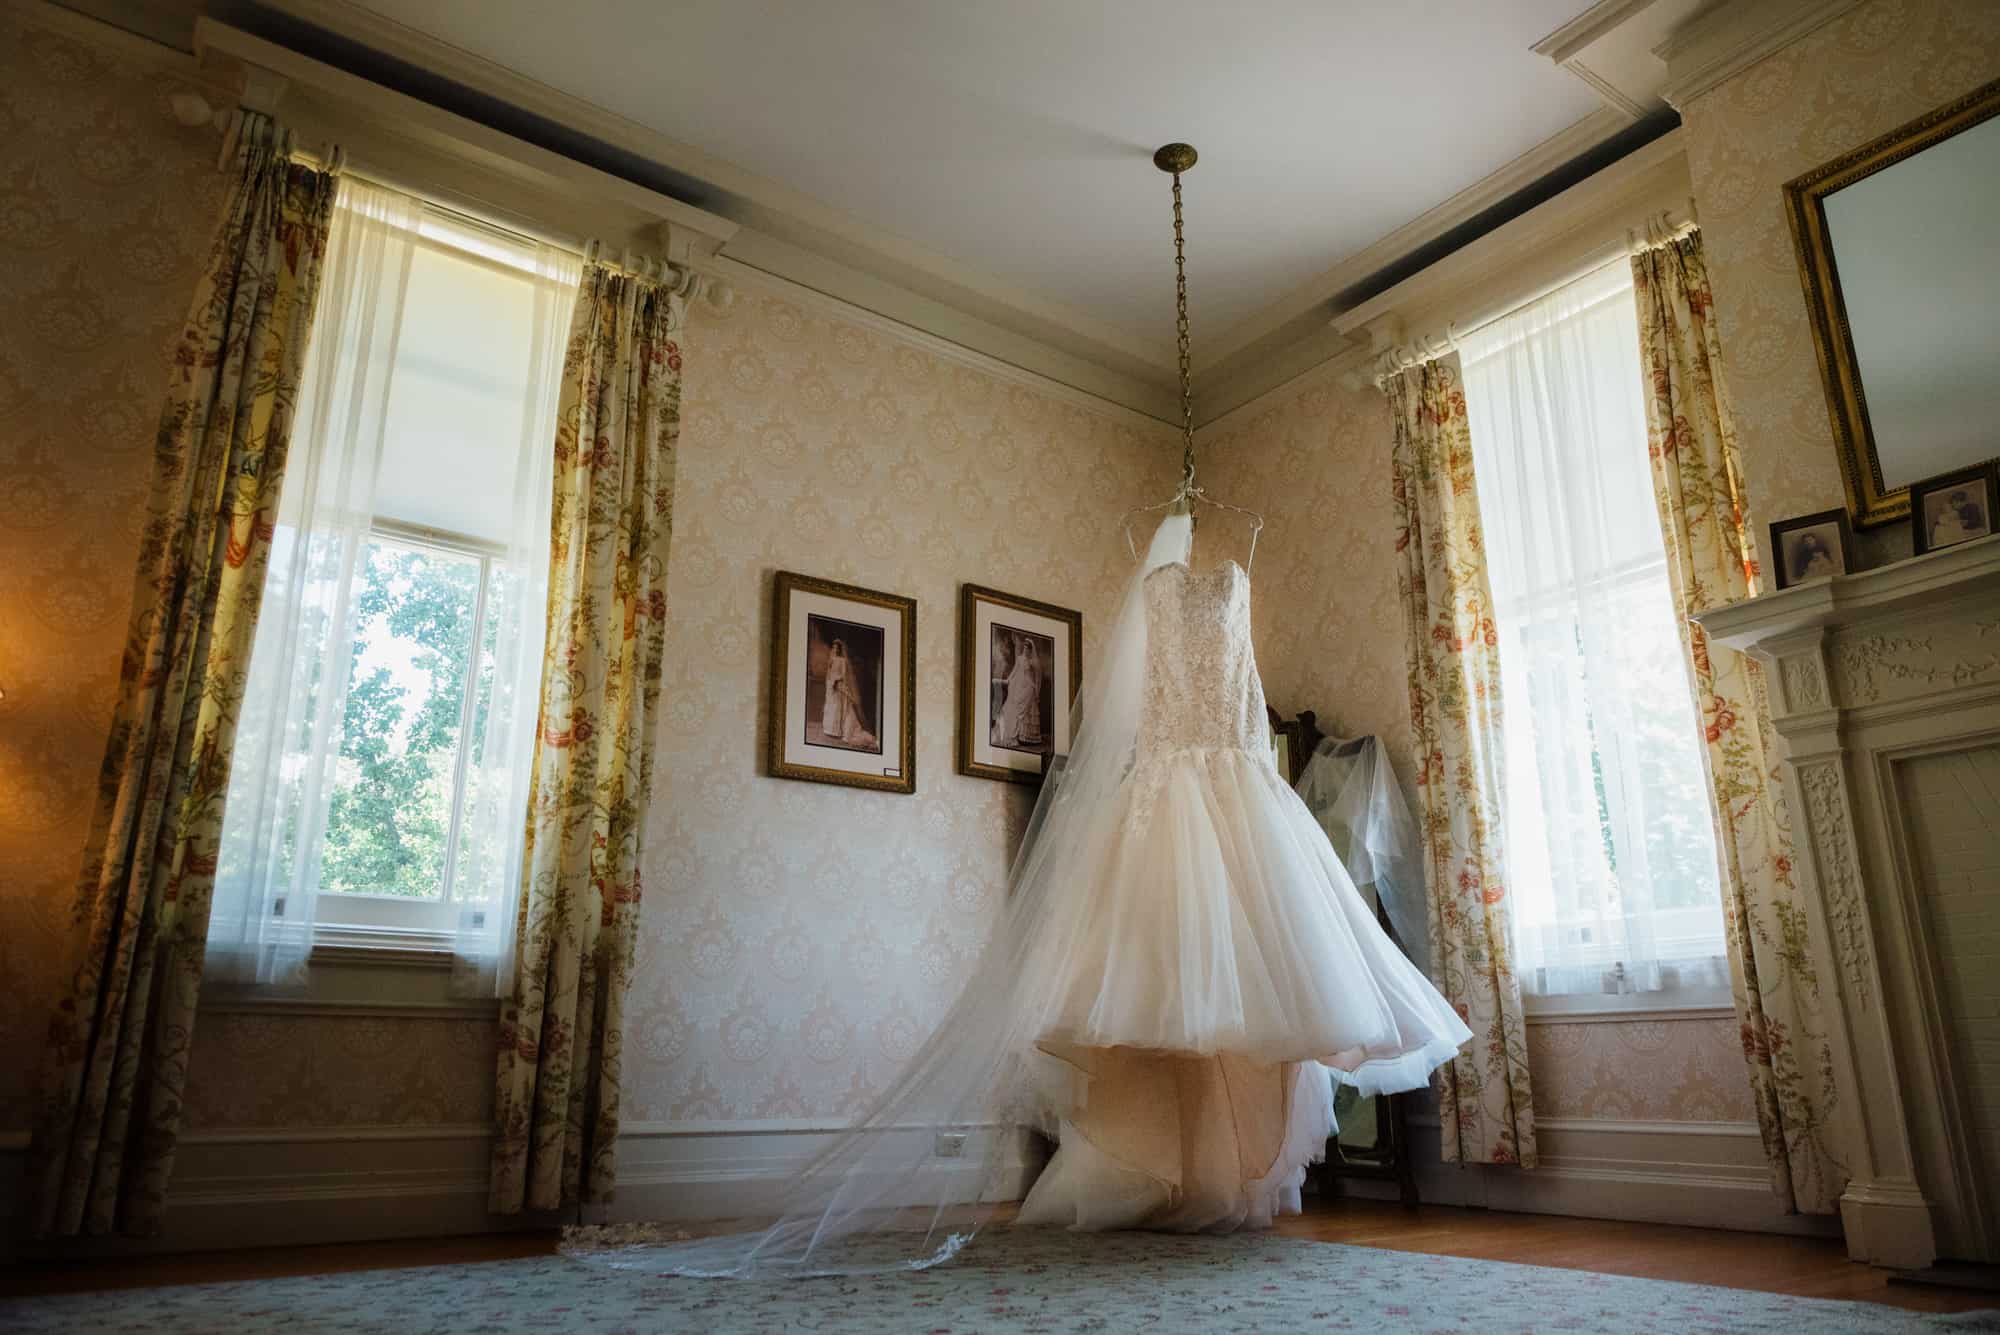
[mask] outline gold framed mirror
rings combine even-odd
[[[2000,323],[1991,318],[2000,298],[2000,79],[1787,183],[1784,192],[1850,512],[1857,528],[1907,518],[1910,483],[2000,455]]]

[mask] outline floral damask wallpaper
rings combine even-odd
[[[1171,432],[1065,401],[791,297],[751,289],[728,311],[701,310],[693,324],[679,460],[656,788],[644,861],[646,897],[626,1033],[627,1122],[844,1117],[882,1086],[940,1018],[998,910],[1008,862],[1030,806],[1028,790],[954,773],[958,585],[972,581],[1083,611],[1085,669],[1131,564],[1115,521],[1124,508],[1158,499],[1173,487]],[[917,792],[909,797],[762,777],[771,575],[782,568],[917,598]]]
[[[1381,735],[1406,786],[1410,781],[1411,730],[1402,621],[1393,551],[1390,473],[1391,420],[1386,398],[1371,386],[1352,388],[1323,370],[1244,409],[1202,439],[1204,483],[1220,500],[1260,511],[1268,521],[1255,549],[1253,623],[1259,666],[1271,704],[1289,717],[1308,707],[1316,711],[1322,729],[1333,735]],[[1228,540],[1241,560],[1247,536],[1232,518]]]
[[[1690,102],[1683,110],[1686,142],[1716,301],[1759,549],[1766,564],[1769,522],[1844,504],[1844,492],[1782,192],[1784,183],[2000,75],[2000,6],[1985,0],[1870,0]],[[1886,557],[1909,554],[1906,532],[1892,525],[1865,538]]]
[[[13,1003],[0,1008],[0,1132],[24,1129],[48,1006],[70,966],[68,913],[114,696],[150,463],[150,440],[165,393],[168,345],[179,329],[219,209],[222,187],[213,135],[180,127],[167,111],[168,96],[189,85],[185,72],[133,45],[90,43],[16,5],[0,9],[0,691],[0,972]]]
[[[1534,1108],[1538,1117],[1620,1121],[1725,1122],[1755,1123],[1756,1115],[1735,1018],[1725,1017],[1663,1021],[1528,1023],[1527,1036]]]

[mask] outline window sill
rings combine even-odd
[[[1700,988],[1618,994],[1598,993],[1523,995],[1525,1021],[1531,1024],[1607,1022],[1616,1023],[1734,1019],[1734,1003],[1727,990]]]
[[[387,967],[411,967],[449,970],[452,966],[451,934],[443,932],[350,925],[322,925],[315,928],[310,961],[314,965],[333,963]]]
[[[444,934],[323,925],[317,932],[305,983],[296,987],[210,983],[203,987],[199,1007],[204,1014],[313,1015],[383,1018],[495,1018],[501,1004],[495,998],[459,996],[452,991],[452,957]]]

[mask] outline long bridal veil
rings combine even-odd
[[[1089,904],[1089,886],[1072,883],[1076,869],[1097,866],[1102,845],[1113,833],[1101,819],[1134,761],[1147,645],[1144,579],[1153,569],[1187,560],[1193,531],[1188,515],[1163,520],[1124,593],[1118,613],[1079,695],[1080,724],[1067,762],[1046,781],[1010,874],[1005,905],[966,987],[925,1044],[864,1117],[837,1138],[795,1181],[777,1222],[689,1240],[659,1225],[573,1229],[565,1252],[593,1263],[660,1273],[697,1275],[828,1274],[926,1267],[950,1257],[973,1238],[999,1201],[1015,1199],[1032,1151],[1030,1132],[1054,1133],[1076,1098],[1069,1068],[1037,1050],[1059,992],[1051,983],[1069,975]]]

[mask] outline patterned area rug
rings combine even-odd
[[[1867,1333],[2000,1332],[2000,1310],[1941,1318],[1871,1304],[1800,1299],[1747,1291],[1322,1243],[1263,1234],[1213,1238],[1001,1230],[981,1238],[955,1261],[927,1272],[856,1279],[823,1278],[785,1283],[651,1278],[550,1258],[113,1292],[0,1303],[0,1329],[37,1335],[210,1332],[354,1333],[476,1335],[518,1331],[634,1335],[642,1332],[755,1333],[999,1335],[1010,1332],[1269,1332],[1274,1331],[1660,1333],[1759,1332]]]

